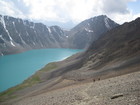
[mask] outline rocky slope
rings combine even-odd
[[[124,105],[129,105],[127,104],[135,105],[139,105],[140,99],[140,72],[135,72],[137,73],[133,73],[126,75],[117,77],[104,80],[100,81],[85,83],[77,85],[74,85],[56,90],[48,92],[47,92],[37,95],[31,97],[25,98],[22,100],[18,101],[10,105],[119,105],[117,104]],[[69,81],[64,81],[67,82]]]
[[[119,25],[110,19],[105,15],[101,15],[96,17],[95,17],[85,20],[84,21],[80,23],[69,31],[67,33],[69,37],[68,36],[69,47],[72,48],[79,48],[81,49],[89,47],[89,46],[91,43],[92,42],[96,40],[102,35],[109,30],[110,30],[115,27]]]
[[[124,105],[131,103],[133,105],[138,105],[140,98],[140,92],[139,88],[140,78],[139,74],[140,68],[140,29],[139,31],[140,23],[140,18],[139,18],[129,23],[126,23],[109,31],[103,35],[97,40],[93,42],[86,52],[80,53],[73,56],[63,61],[51,63],[47,65],[42,69],[34,74],[33,76],[26,80],[21,84],[6,91],[0,94],[0,103],[6,105],[12,105],[10,104],[17,105],[23,104],[30,105],[39,105],[37,104],[44,105],[44,104],[51,105],[80,105],[78,104],[85,105],[103,105],[101,104],[108,105],[118,105],[118,103]],[[133,73],[134,74],[125,75],[129,73]],[[125,76],[119,76],[123,74]],[[107,79],[111,77],[113,79]]]
[[[34,23],[27,20],[23,20],[18,18],[8,17],[10,16],[4,16],[0,15],[0,55],[5,55],[9,54],[16,53],[32,49],[51,48],[81,48],[79,49],[86,48],[88,45],[89,47],[90,42],[97,39],[103,33],[117,26],[119,26],[118,25],[107,17],[105,16],[100,16],[86,20],[79,24],[69,31],[66,31],[62,29],[58,26],[54,26],[48,27],[45,25],[41,23]]]

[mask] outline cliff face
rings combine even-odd
[[[28,20],[24,20],[11,17],[5,16],[1,16],[0,14],[0,54],[2,55],[14,53],[30,49],[50,48],[62,48],[64,44],[66,37],[63,31],[60,27],[56,26],[47,27],[47,26],[41,23],[37,23],[29,22]]]

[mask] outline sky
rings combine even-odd
[[[124,22],[128,22],[133,20],[140,16],[140,0],[0,0],[0,14],[3,15],[7,15],[12,16],[17,18],[28,19],[32,21],[38,22],[42,22],[48,25],[59,25],[64,28],[70,28],[84,20],[95,16],[102,15],[106,15],[110,18],[116,22],[120,24],[123,24]]]

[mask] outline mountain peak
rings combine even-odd
[[[77,48],[87,48],[90,44],[93,41],[98,39],[101,35],[109,30],[110,30],[115,27],[119,25],[118,24],[114,22],[114,21],[110,19],[105,15],[101,15],[99,16],[98,16],[85,20],[76,26],[72,29],[71,30],[69,33],[70,38],[69,36],[70,39],[71,37],[70,41],[73,42],[73,46],[72,44],[70,47],[74,48],[72,47]],[[72,40],[74,41],[71,41]]]
[[[105,15],[100,15],[98,16],[92,17],[89,19],[86,20],[101,20],[105,18],[111,19]]]
[[[107,18],[105,17],[109,18],[105,15],[99,15],[92,18]]]

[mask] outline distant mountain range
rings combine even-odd
[[[15,53],[21,52],[32,49],[52,48],[73,48],[80,49],[87,48],[90,44],[92,41],[96,40],[105,32],[119,25],[113,21],[106,16],[104,15],[99,16],[89,19],[86,20],[82,22],[73,28],[69,31],[64,30],[58,26],[54,26],[48,27],[45,25],[41,23],[34,23],[27,20],[23,20],[18,18],[8,17],[10,16],[4,16],[0,15],[0,55],[14,54]]]
[[[2,55],[8,54],[15,53],[31,49],[49,48],[59,48],[63,47],[63,44],[66,38],[67,38],[64,33],[62,29],[60,27],[56,26],[47,27],[47,26],[41,23],[37,23],[29,22],[28,20],[24,20],[11,17],[5,16],[0,16],[0,51],[1,55],[4,54]]]

